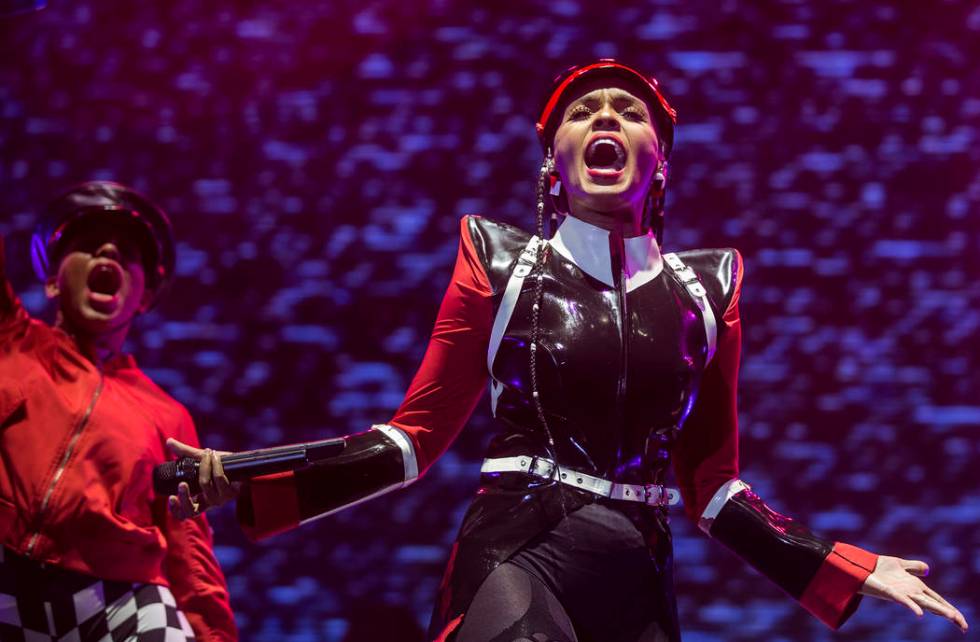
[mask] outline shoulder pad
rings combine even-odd
[[[532,235],[519,228],[481,217],[469,215],[464,218],[464,227],[469,235],[479,259],[483,265],[495,292],[504,288],[516,262]]]
[[[721,249],[699,249],[680,252],[676,253],[680,259],[696,273],[707,292],[709,300],[718,314],[724,314],[731,302],[736,292],[740,279],[742,267],[742,261],[740,253],[735,248],[723,248]]]

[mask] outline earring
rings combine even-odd
[[[657,192],[663,192],[666,184],[667,162],[665,161],[660,161],[657,166],[657,168],[653,177],[654,189]]]
[[[546,160],[547,171],[551,178],[551,186],[549,192],[551,196],[559,196],[561,189],[561,182],[556,170],[555,160],[550,149],[549,148]]]
[[[653,177],[655,191],[660,192],[664,190],[666,183],[666,177],[665,173],[666,169],[666,163],[660,163]]]

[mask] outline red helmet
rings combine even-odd
[[[550,148],[561,118],[557,108],[569,90],[585,79],[603,75],[630,80],[634,82],[646,92],[645,98],[653,110],[652,116],[656,124],[658,134],[664,143],[665,155],[669,156],[672,146],[677,113],[670,105],[660,90],[657,80],[612,59],[604,58],[587,65],[570,67],[556,77],[543,105],[536,126],[540,142],[546,151]]]

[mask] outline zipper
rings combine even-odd
[[[87,409],[79,421],[68,443],[59,465],[54,474],[40,505],[35,521],[35,532],[31,535],[26,552],[26,557],[31,557],[41,533],[41,526],[43,522],[44,515],[57,484],[66,469],[72,453],[103,389],[104,375],[100,370],[100,378]]]
[[[621,414],[624,414],[624,407],[627,388],[627,379],[629,351],[630,315],[627,300],[627,284],[625,271],[621,269],[619,276],[619,301],[621,321],[620,325],[621,337],[621,369],[619,379],[619,385],[617,399]]]
[[[620,368],[616,398],[616,414],[618,429],[616,452],[617,464],[619,465],[627,428],[625,407],[627,390],[627,377],[629,356],[630,316],[627,301],[627,281],[626,268],[625,241],[621,233],[612,232],[618,255],[618,273],[616,277],[618,301],[619,305],[619,322],[621,349],[620,354]]]

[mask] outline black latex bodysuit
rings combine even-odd
[[[497,432],[486,457],[539,456],[557,460],[562,467],[620,483],[661,483],[672,462],[687,514],[789,592],[828,624],[837,627],[856,606],[856,592],[867,572],[868,559],[855,554],[843,563],[840,546],[817,538],[800,525],[769,510],[749,489],[734,493],[713,511],[708,506],[738,475],[735,391],[739,356],[740,330],[737,305],[742,260],[735,250],[697,250],[677,255],[696,276],[702,298],[694,295],[689,278],[664,263],[652,236],[626,240],[610,252],[609,233],[570,217],[545,253],[538,358],[538,388],[555,447],[551,448],[532,402],[528,352],[536,272],[526,278],[492,362]],[[254,537],[270,534],[413,480],[438,458],[465,423],[486,385],[491,330],[509,280],[530,238],[527,232],[482,218],[468,216],[462,221],[460,254],[425,357],[401,407],[389,423],[348,438],[348,452],[329,466],[254,481],[239,502],[239,519]],[[516,471],[482,476],[480,488],[464,518],[438,597],[429,636],[446,636],[456,629],[481,584],[495,568],[577,509],[600,501],[626,515],[643,535],[657,566],[662,625],[672,640],[678,637],[670,574],[670,537],[663,508],[601,498],[589,492]]]
[[[531,399],[528,347],[535,274],[527,278],[493,363],[493,377],[504,385],[495,408],[501,433],[489,444],[488,459],[527,454],[557,459],[563,466],[617,482],[662,483],[676,432],[691,408],[707,358],[706,330],[696,302],[668,267],[654,279],[629,292],[621,269],[612,286],[595,279],[552,247],[545,259],[538,366],[539,392],[556,448],[551,453]],[[463,523],[453,566],[443,587],[440,623],[460,611],[486,574],[542,530],[552,527],[564,514],[598,499],[592,493],[514,473],[482,476],[481,489]],[[470,219],[469,233],[495,295],[495,314],[517,258],[529,241],[526,232],[480,219]],[[685,262],[699,273],[724,275],[711,288],[717,316],[721,317],[734,290],[734,251],[708,251],[684,255]],[[670,537],[660,508],[630,506],[623,505],[669,566],[669,546],[654,546]]]

